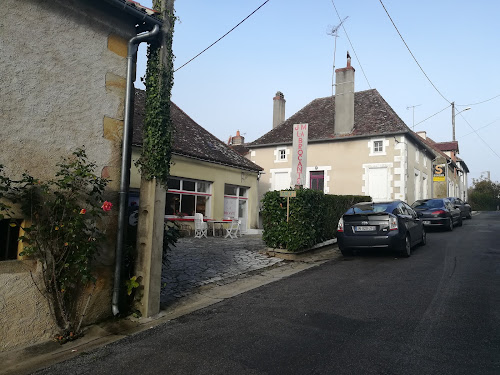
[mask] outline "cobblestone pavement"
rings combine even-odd
[[[244,235],[235,239],[216,237],[201,238],[187,237],[180,238],[168,255],[168,264],[163,266],[162,273],[162,284],[161,302],[164,307],[179,298],[186,296],[196,288],[208,284],[274,265],[282,261],[282,259],[267,256],[258,253],[266,247],[260,235]]]

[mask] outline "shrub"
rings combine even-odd
[[[43,286],[37,286],[43,295],[47,298],[52,315],[62,332],[62,338],[76,337],[79,333],[81,323],[85,312],[78,312],[78,304],[81,291],[84,287],[96,281],[93,271],[93,260],[99,250],[105,235],[101,228],[101,218],[106,211],[110,211],[112,204],[103,200],[103,193],[108,181],[94,174],[97,164],[88,161],[84,149],[79,149],[73,153],[71,157],[58,164],[58,170],[54,179],[42,181],[24,172],[21,181],[13,181],[3,175],[1,179],[1,194],[20,207],[26,223],[23,227],[24,235],[20,238],[25,248],[20,255],[31,257],[41,263]],[[9,212],[3,204],[0,209],[9,216]]]
[[[326,195],[322,192],[308,189],[297,189],[295,198],[290,198],[289,215],[289,222],[286,221],[287,203],[287,198],[281,198],[279,191],[267,192],[262,201],[263,205],[262,214],[264,231],[263,239],[267,246],[275,248],[285,248],[291,251],[297,251],[311,247],[316,244],[335,237],[338,220],[347,209],[355,203],[365,201],[370,201],[371,197],[349,195],[345,196],[337,195]]]

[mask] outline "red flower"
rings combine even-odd
[[[112,203],[107,201],[105,201],[102,206],[103,211],[110,211],[112,207]]]
[[[82,215],[86,214],[86,209],[82,208],[80,211],[81,216]]]

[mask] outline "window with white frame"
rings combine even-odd
[[[381,140],[375,140],[377,141],[373,141],[373,152],[376,153],[382,153],[384,151],[383,148],[383,141]]]
[[[420,151],[417,149],[416,148],[415,155],[415,159],[417,163],[419,163],[420,155]]]
[[[247,210],[248,192],[249,188],[247,187],[228,184],[225,184],[224,191],[224,218],[233,218],[246,219],[247,214]]]
[[[189,179],[170,177],[167,182],[168,189],[166,199],[165,215],[172,217],[194,217],[194,213],[200,213],[206,216],[211,215],[209,211],[211,195],[211,182]]]
[[[285,147],[278,147],[275,151],[275,162],[284,162],[288,161],[288,157],[289,150]]]

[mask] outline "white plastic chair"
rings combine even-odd
[[[236,238],[238,237],[238,233],[239,231],[241,237],[241,232],[240,228],[241,224],[241,220],[236,219],[232,219],[230,227],[227,229],[226,230],[226,234],[225,238],[229,237],[232,238]]]
[[[201,238],[204,236],[206,239],[207,237],[208,226],[207,223],[203,221],[203,216],[201,213],[197,213],[196,212],[194,221],[195,225],[195,238]]]

